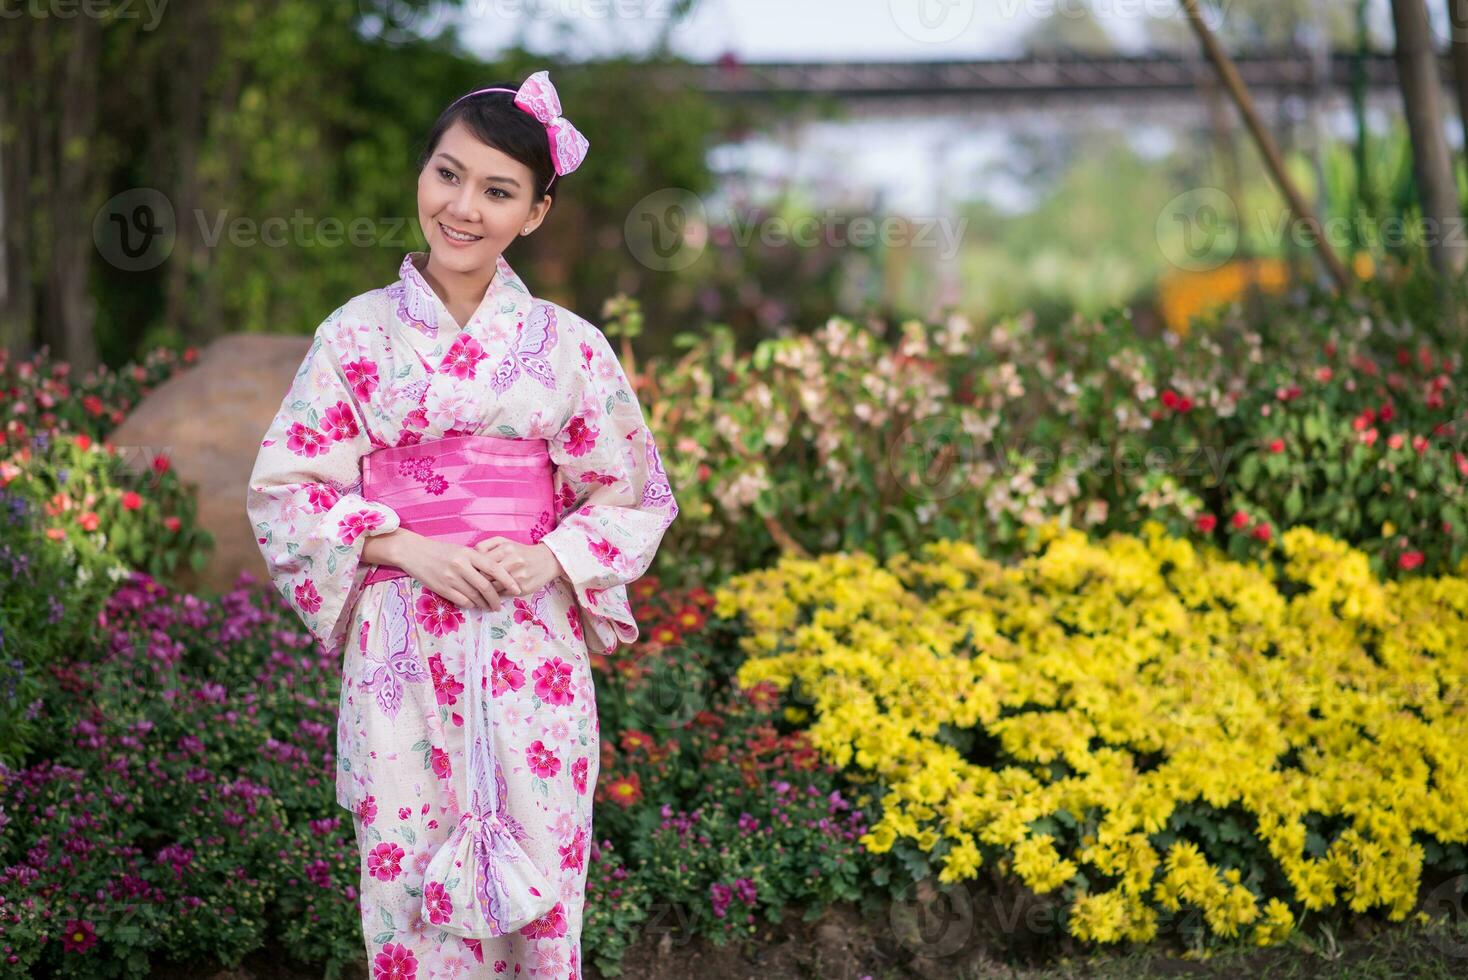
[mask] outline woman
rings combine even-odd
[[[533,233],[551,209],[553,181],[580,164],[588,143],[564,117],[546,72],[536,72],[518,89],[498,85],[464,95],[440,114],[420,160],[417,211],[430,250],[405,255],[396,282],[353,298],[325,319],[264,440],[250,480],[246,505],[274,583],[315,636],[344,657],[338,734],[337,801],[351,812],[361,854],[361,917],[372,977],[581,977],[580,937],[599,755],[597,715],[587,649],[609,651],[638,637],[625,586],[643,574],[678,509],[639,404],[603,333],[575,313],[532,296],[501,254],[516,236]]]

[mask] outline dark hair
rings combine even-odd
[[[532,204],[548,193],[554,198],[556,187],[550,184],[555,173],[549,147],[549,137],[545,126],[532,115],[514,104],[514,93],[519,87],[518,82],[489,82],[480,88],[507,88],[512,90],[480,93],[452,104],[441,113],[429,133],[419,159],[418,170],[422,170],[435,153],[442,136],[458,120],[462,120],[466,127],[477,139],[522,163],[531,170],[535,183]]]

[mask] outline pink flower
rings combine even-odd
[[[603,565],[609,567],[615,567],[615,560],[622,553],[611,542],[604,538],[597,538],[590,542],[590,553]]]
[[[416,980],[418,962],[408,946],[388,942],[374,958],[372,965],[372,980]]]
[[[488,356],[474,338],[466,333],[459,333],[440,362],[439,370],[451,374],[458,379],[475,379],[477,364]]]
[[[454,910],[452,900],[440,882],[429,882],[425,885],[423,907],[428,911],[429,921],[433,924],[441,924],[449,922],[452,917]]]
[[[1205,513],[1198,516],[1195,520],[1195,527],[1202,533],[1211,533],[1215,528],[1217,524],[1217,519],[1214,515]]]
[[[1424,553],[1420,551],[1408,551],[1401,554],[1398,560],[1398,564],[1401,569],[1408,570],[1418,568],[1424,563],[1425,557]]]
[[[390,841],[383,841],[370,851],[367,858],[368,872],[372,877],[382,881],[392,881],[400,875],[402,870],[400,863],[406,852],[398,845]]]
[[[320,483],[311,483],[306,485],[305,489],[311,513],[320,513],[330,509],[340,499],[337,491],[329,485]]]
[[[124,509],[129,510],[138,510],[142,505],[143,501],[141,496],[134,491],[129,490],[124,493],[121,498],[121,503]]]
[[[438,704],[449,705],[456,703],[458,695],[463,692],[464,686],[456,677],[445,668],[441,654],[434,653],[429,659],[430,673]]]
[[[431,751],[431,758],[430,767],[439,779],[448,779],[452,777],[451,756],[435,745]]]
[[[526,750],[526,760],[532,771],[538,778],[549,778],[555,775],[560,769],[561,762],[550,749],[545,746],[541,740],[537,739]]]
[[[324,435],[334,441],[338,441],[355,437],[359,431],[355,418],[350,407],[345,402],[339,401],[334,405],[327,409],[322,418],[321,426]]]
[[[558,848],[561,858],[560,868],[579,870],[583,867],[586,847],[586,836],[584,827],[578,825],[571,840]]]
[[[574,416],[566,428],[565,443],[565,450],[569,456],[581,456],[594,448],[599,431],[589,426],[584,417],[578,414]]]
[[[520,930],[521,935],[531,939],[546,938],[558,938],[565,935],[567,930],[567,924],[563,903],[557,902],[555,906],[539,918],[529,923]]]
[[[306,457],[314,457],[324,452],[328,441],[322,434],[298,422],[294,422],[289,428],[287,438],[287,448],[298,455]]]
[[[455,632],[464,621],[463,613],[448,600],[432,591],[426,589],[415,605],[415,618],[418,624],[433,636],[443,636]]]
[[[312,580],[307,578],[302,585],[296,587],[294,591],[296,605],[304,612],[314,614],[321,608],[322,598],[318,592]]]
[[[342,543],[350,545],[362,534],[383,524],[385,520],[381,513],[370,509],[364,509],[348,515],[339,522],[339,535]]]
[[[496,649],[492,653],[490,674],[492,695],[499,698],[507,691],[519,691],[525,683],[525,676],[521,665],[510,659],[504,651]]]
[[[344,374],[358,400],[363,402],[367,401],[378,386],[378,372],[375,363],[368,359],[365,358],[342,364]]]
[[[544,702],[555,705],[570,704],[574,702],[574,695],[571,690],[571,665],[558,657],[553,657],[541,663],[534,672],[536,695]]]
[[[587,791],[587,782],[589,766],[589,759],[585,755],[577,759],[572,763],[570,771],[573,779],[573,784],[578,792],[584,795]]]

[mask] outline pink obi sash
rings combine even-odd
[[[400,517],[400,526],[430,538],[441,539],[471,547],[488,537],[499,536],[530,545],[554,526],[553,467],[545,440],[466,435],[426,441],[417,444],[376,450],[362,458],[363,498],[390,506]],[[364,580],[367,585],[407,575],[393,565],[376,565]]]

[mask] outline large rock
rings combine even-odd
[[[245,489],[262,440],[309,348],[312,337],[230,333],[204,348],[197,362],[148,394],[107,440],[122,453],[125,447],[143,447],[125,454],[129,460],[150,461],[158,451],[166,452],[179,476],[198,487],[198,522],[216,538],[212,558],[202,573],[180,572],[180,585],[197,590],[229,589],[241,570],[249,570],[261,581],[267,578],[266,568],[245,512]]]

